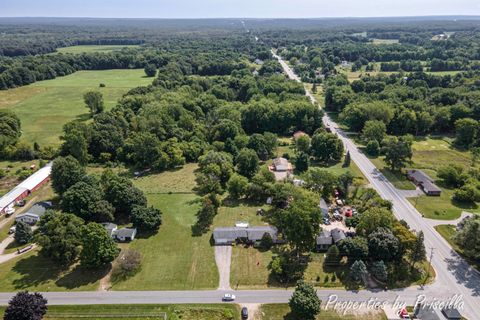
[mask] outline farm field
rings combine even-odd
[[[289,304],[266,304],[261,306],[260,311],[261,316],[260,319],[263,320],[297,320],[290,312]],[[382,320],[387,319],[383,312],[379,313],[375,313],[360,315],[341,315],[331,310],[326,310],[322,307],[321,312],[317,315],[316,319],[329,320]]]
[[[101,53],[116,51],[129,48],[137,48],[140,46],[136,45],[80,45],[76,46],[72,46],[60,48],[57,48],[57,52],[60,53],[70,53],[75,54],[84,53],[103,52]]]
[[[9,109],[15,112],[21,121],[23,130],[22,139],[30,143],[36,142],[41,145],[58,144],[63,125],[68,122],[75,119],[82,120],[89,120],[88,109],[84,106],[83,97],[84,93],[91,90],[98,90],[103,94],[106,108],[107,110],[112,108],[120,97],[130,89],[139,86],[151,85],[152,78],[146,77],[142,69],[128,70],[79,71],[70,75],[50,80],[36,82],[30,85],[0,92],[0,109]],[[104,83],[107,87],[99,88],[99,83]]]
[[[80,305],[58,306],[48,306],[48,311],[44,318],[46,320],[74,319],[95,320],[113,320],[121,318],[127,320],[156,319],[162,319],[166,315],[168,319],[184,319],[207,320],[235,320],[239,319],[240,309],[238,305],[232,304],[204,304],[200,305],[188,304],[183,305]],[[6,307],[0,307],[0,316],[2,316]]]
[[[190,164],[176,171],[142,177],[134,181],[136,185],[146,193],[149,205],[159,208],[163,213],[161,226],[158,233],[148,237],[140,235],[129,247],[140,251],[143,257],[142,268],[139,272],[130,278],[123,281],[113,282],[113,290],[172,290],[215,289],[218,284],[218,273],[214,258],[214,251],[209,242],[210,233],[197,237],[192,236],[191,226],[195,223],[196,219],[195,215],[200,204],[195,201],[199,197],[191,191],[195,185],[193,172],[197,165]]]

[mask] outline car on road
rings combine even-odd
[[[241,310],[241,318],[244,319],[248,319],[248,309],[245,307],[244,306]]]
[[[228,293],[224,294],[224,295],[222,299],[224,301],[234,301],[236,297],[235,296],[235,295]]]

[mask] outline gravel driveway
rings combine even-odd
[[[215,258],[217,266],[219,273],[219,290],[230,290],[230,268],[231,264],[232,246],[215,246]]]

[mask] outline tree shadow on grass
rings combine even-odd
[[[66,272],[66,268],[57,265],[47,258],[39,254],[36,254],[23,259],[19,260],[12,269],[15,272],[22,276],[18,279],[13,280],[14,287],[18,290],[41,285],[58,278],[62,272]]]
[[[92,117],[90,113],[85,113],[81,114],[77,116],[76,115],[76,120],[81,121],[83,122],[88,120]]]
[[[74,289],[78,288],[82,286],[90,285],[95,283],[106,276],[110,272],[111,268],[111,264],[110,264],[97,268],[87,268],[80,265],[76,265],[73,269],[67,273],[55,282],[57,286],[62,287],[68,289]]]

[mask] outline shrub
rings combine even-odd
[[[367,143],[366,150],[367,154],[371,156],[378,156],[380,151],[380,146],[377,140],[371,140]]]

